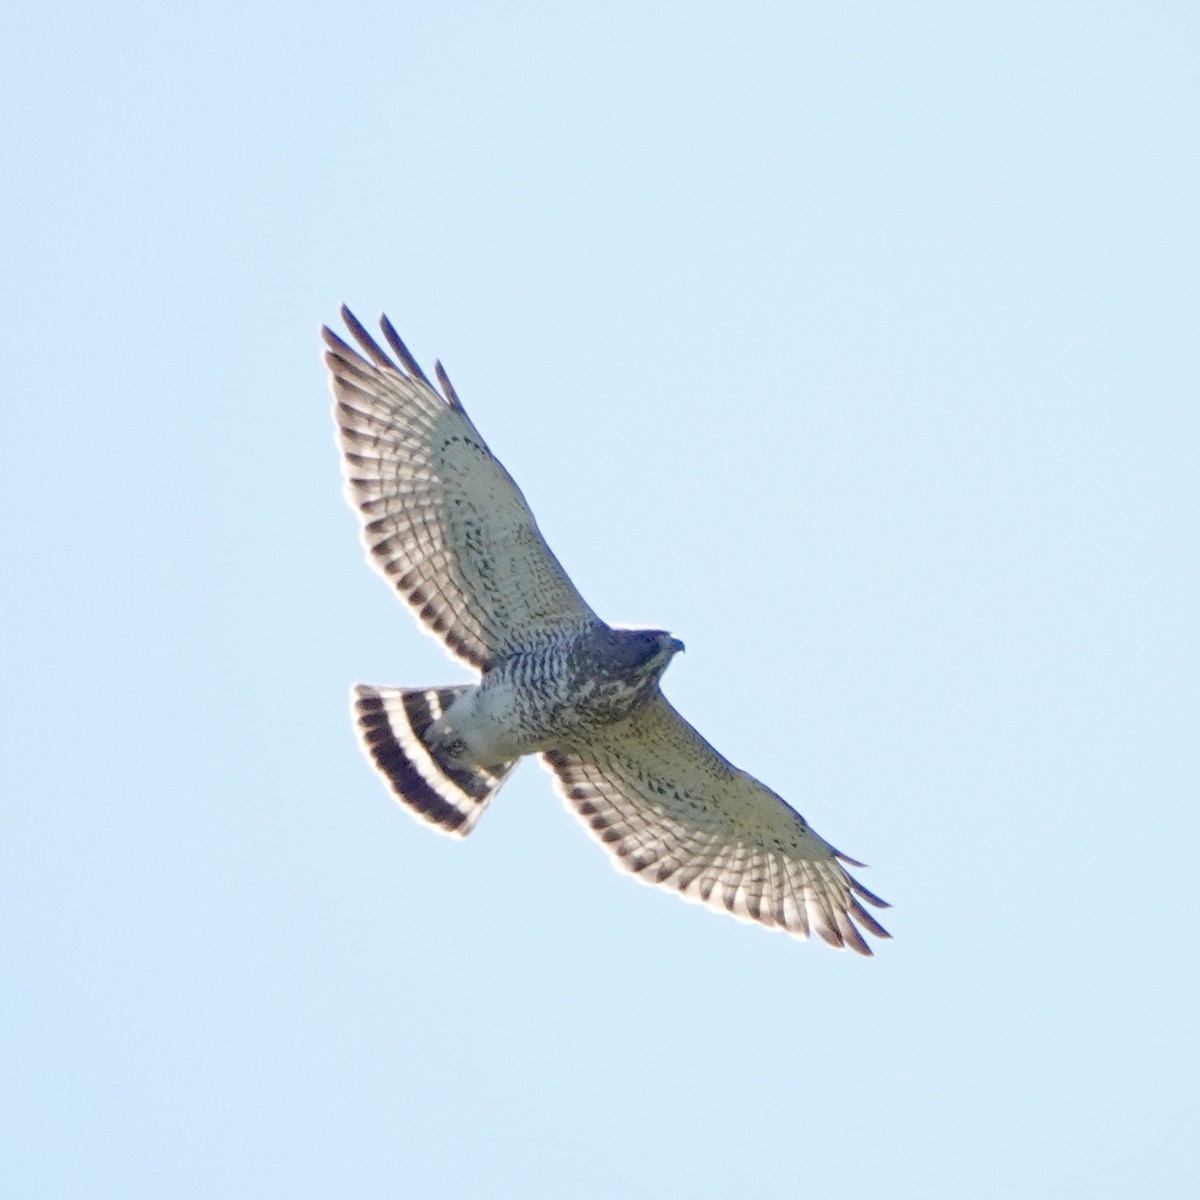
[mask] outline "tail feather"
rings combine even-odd
[[[353,689],[353,711],[361,745],[397,799],[422,820],[449,835],[462,837],[469,833],[515,763],[511,761],[491,770],[456,761],[425,739],[430,727],[470,685],[421,689],[405,689],[359,685]]]

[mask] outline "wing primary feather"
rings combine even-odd
[[[337,334],[326,326],[322,326],[322,338],[333,353],[325,355],[325,360],[328,366],[336,362],[351,361],[359,357],[356,351]]]
[[[338,351],[330,351],[325,354],[326,363],[339,381],[351,377],[364,383],[368,394],[373,398],[377,387],[377,371],[363,360],[357,353],[347,347],[345,353]]]
[[[873,956],[873,952],[868,945],[846,912],[836,909],[835,914],[839,934],[843,940],[843,944],[861,955],[868,957]]]
[[[386,314],[382,314],[380,320],[381,328],[389,345],[401,361],[407,371],[414,377],[432,388],[429,380],[405,344],[396,331]]]
[[[354,314],[347,306],[343,305],[341,309],[342,317],[355,339],[372,360],[380,367],[386,370],[397,371],[397,366],[379,346]]]
[[[856,899],[851,898],[848,909],[853,918],[861,924],[870,932],[879,937],[889,939],[893,936],[877,921],[862,906]]]
[[[452,407],[465,414],[465,410],[440,360],[435,360],[435,373],[444,394]]]
[[[875,907],[880,908],[890,908],[891,904],[876,895],[866,888],[855,878],[847,875],[847,878],[853,891]]]

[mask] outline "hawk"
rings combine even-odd
[[[345,306],[341,316],[360,350],[323,328],[348,499],[360,515],[368,559],[452,653],[479,674],[476,683],[420,688],[357,685],[352,692],[352,711],[362,747],[398,801],[435,829],[457,837],[468,835],[519,759],[538,753],[589,833],[633,876],[739,918],[805,938],[814,931],[829,944],[871,954],[863,933],[890,936],[862,904],[887,907],[841,865],[863,866],[826,843],[779,795],[720,755],[672,706],[659,688],[662,675],[683,643],[665,631],[613,628],[592,612],[544,540],[523,495],[470,420],[440,362],[435,365],[438,393],[384,315],[380,324],[391,358]]]

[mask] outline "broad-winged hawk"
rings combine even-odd
[[[726,760],[679,715],[660,690],[659,679],[682,643],[663,631],[610,628],[584,601],[545,542],[521,492],[474,427],[439,362],[437,392],[384,316],[380,325],[395,360],[378,345],[348,309],[341,312],[361,354],[326,327],[324,333],[349,500],[360,514],[369,560],[455,655],[479,673],[478,683],[415,689],[361,685],[353,689],[353,714],[362,745],[397,799],[421,819],[446,834],[466,836],[521,756],[540,753],[569,805],[619,865],[643,880],[737,917],[806,938],[811,929],[831,944],[871,954],[861,931],[890,936],[859,902],[887,907],[840,865],[862,866],[830,846],[773,791]]]

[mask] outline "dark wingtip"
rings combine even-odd
[[[382,349],[350,309],[344,303],[341,308],[341,315],[351,333],[360,346],[374,362],[378,366],[386,370],[397,371],[397,366],[392,360]]]
[[[867,868],[869,864],[855,859],[835,848],[831,848],[835,858],[845,863],[858,868]]]
[[[432,387],[427,377],[403,341],[399,336],[386,314],[380,314],[380,326],[388,343],[410,374],[428,386]]]
[[[452,408],[465,412],[464,408],[440,360],[435,360],[435,373],[441,387],[443,394]]]
[[[350,356],[352,358],[358,358],[357,353],[335,332],[327,326],[321,326],[322,337],[329,350],[340,357]]]
[[[853,892],[865,900],[874,907],[884,909],[892,907],[890,903],[879,897],[866,888],[856,879],[849,877]]]

